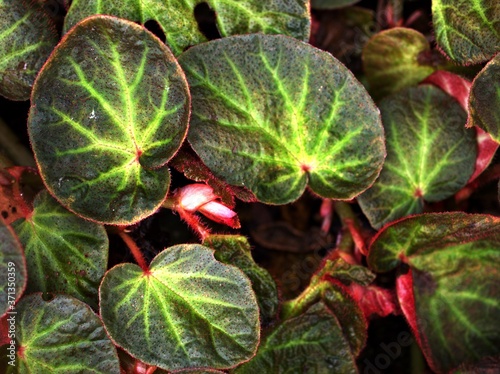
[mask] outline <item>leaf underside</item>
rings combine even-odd
[[[18,220],[13,225],[24,247],[29,276],[27,288],[27,293],[38,292],[53,292],[64,293],[75,297],[93,307],[97,308],[98,287],[107,267],[108,257],[108,237],[103,226],[83,219],[66,210],[44,190],[35,198],[32,216],[27,219]]]
[[[189,93],[184,76],[173,55],[154,35],[135,23],[106,16],[96,16],[85,20],[72,30],[55,50],[35,82],[28,124],[30,139],[41,174],[50,193],[69,210],[94,221],[111,224],[132,224],[155,212],[164,200],[169,187],[170,175],[165,165],[181,145],[186,133],[189,114]]]
[[[410,266],[413,279],[414,306],[416,314],[416,324],[425,355],[433,369],[438,372],[448,372],[459,365],[473,363],[485,357],[500,355],[500,326],[497,319],[500,314],[499,288],[500,276],[498,270],[500,266],[500,218],[484,215],[470,215],[463,213],[444,213],[442,214],[426,214],[409,218],[389,226],[382,231],[372,244],[368,259],[369,266],[378,271],[389,271],[403,261]]]
[[[432,6],[433,24],[437,41],[439,45],[450,58],[462,64],[473,64],[482,62],[489,59],[500,50],[500,3],[496,0],[432,0]]]
[[[249,281],[237,268],[220,263],[214,259],[212,250],[200,245],[180,245],[165,249],[151,262],[149,274],[145,274],[137,265],[123,264],[116,266],[107,273],[100,287],[100,309],[102,318],[108,332],[116,344],[141,361],[169,370],[176,370],[184,368],[230,368],[253,356],[258,344],[260,331],[258,306]]]
[[[188,139],[194,150],[215,175],[235,186],[244,186],[252,191],[261,202],[283,204],[296,200],[303,192],[307,184],[319,196],[340,199],[351,199],[370,186],[378,175],[385,155],[383,132],[378,111],[364,88],[344,66],[329,54],[290,37],[255,34],[221,39],[193,47],[178,58],[187,76],[193,99],[193,111]]]
[[[477,151],[475,130],[465,128],[466,119],[464,111],[455,100],[434,86],[424,85],[417,87],[409,88],[392,95],[381,102],[380,108],[385,129],[388,155],[380,176],[371,188],[358,198],[358,202],[373,227],[379,228],[386,223],[408,215],[422,212],[424,201],[439,201],[450,197],[466,184],[474,170]]]
[[[261,32],[268,34],[283,34],[305,41],[309,39],[310,26],[309,5],[307,0],[271,0],[267,1],[255,0],[200,0],[188,1],[138,0],[108,0],[104,2],[97,0],[74,0],[65,19],[64,28],[66,32],[78,22],[86,17],[97,14],[106,14],[115,16],[144,24],[150,20],[155,20],[165,34],[166,42],[177,56],[189,47],[208,41],[200,30],[194,15],[195,8],[203,2],[216,12],[216,21],[218,30],[222,37],[239,34],[245,34]]]

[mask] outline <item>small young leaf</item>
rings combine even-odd
[[[310,25],[308,0],[270,0],[266,1],[256,0],[200,0],[177,2],[173,2],[161,0],[128,0],[124,1],[74,0],[65,19],[64,29],[67,31],[78,22],[86,17],[96,14],[107,14],[139,22],[143,24],[150,20],[156,20],[165,35],[167,44],[177,56],[189,47],[206,41],[206,38],[199,29],[194,13],[196,6],[202,3],[206,3],[215,11],[218,30],[223,37],[238,34],[244,34],[260,32],[274,34],[285,34],[305,41],[309,40],[309,33]]]
[[[24,247],[29,275],[27,292],[58,292],[67,294],[75,297],[95,308],[97,307],[98,287],[107,267],[108,255],[108,237],[103,226],[83,219],[66,210],[44,190],[35,198],[32,216],[28,218],[16,221],[13,225]]]
[[[222,264],[215,260],[211,249],[198,245],[178,245],[166,249],[151,262],[149,272],[145,274],[137,265],[122,264],[115,267],[106,274],[100,288],[100,309],[102,318],[108,332],[114,341],[133,356],[145,363],[169,370],[200,367],[229,368],[253,356],[257,347],[260,332],[258,306],[249,280],[235,267]]]
[[[235,374],[273,373],[277,374],[286,373],[357,373],[355,362],[348,344],[345,339],[337,319],[321,301],[311,307],[303,314],[291,319],[287,320],[270,333],[260,346],[257,355],[251,360],[235,370]]]
[[[468,125],[471,126],[475,125],[488,132],[495,141],[500,143],[500,53],[487,64],[475,78],[473,82],[469,98],[469,114]]]
[[[83,21],[69,32],[55,50],[35,81],[28,124],[31,142],[42,177],[50,193],[68,209],[89,219],[108,224],[132,224],[155,212],[165,199],[170,179],[169,172],[165,165],[181,145],[186,133],[189,114],[189,94],[186,80],[173,55],[153,34],[132,22],[104,16],[95,16]]]
[[[461,364],[473,363],[484,357],[500,355],[500,326],[497,319],[500,314],[500,302],[498,298],[500,255],[500,218],[486,215],[470,215],[463,213],[446,213],[442,214],[426,214],[404,219],[388,226],[378,234],[371,246],[368,261],[370,267],[379,272],[389,271],[403,262],[410,266],[410,273],[400,276],[406,283],[406,287],[398,287],[398,296],[401,306],[413,329],[424,353],[433,370],[439,373],[447,372]]]
[[[433,23],[436,36],[436,40],[450,58],[462,64],[471,64],[483,62],[489,59],[500,50],[500,3],[496,0],[483,0],[479,1],[463,0],[433,0],[432,5]]]
[[[58,39],[56,31],[49,19],[40,6],[34,2],[15,0],[0,0],[0,57],[0,94],[11,100],[25,100],[29,99],[33,83],[38,72],[56,44]]]
[[[477,151],[475,131],[464,127],[466,119],[465,113],[454,99],[434,86],[424,85],[406,89],[382,101],[380,108],[386,133],[387,149],[388,154],[381,175],[372,187],[357,199],[373,227],[379,228],[386,223],[410,214],[421,213],[423,208],[423,201],[439,201],[451,196],[466,184],[474,170]]]
[[[259,305],[261,321],[264,325],[270,322],[275,316],[278,310],[278,291],[275,283],[268,271],[256,264],[252,257],[251,252],[250,245],[245,237],[233,235],[211,235],[204,240],[203,245],[215,249],[214,255],[216,259],[226,264],[233,265],[239,268],[250,280]]]
[[[68,373],[66,374],[89,372],[107,374],[120,372],[117,353],[114,346],[107,336],[100,320],[86,304],[72,297],[63,295],[57,295],[49,301],[43,301],[41,294],[34,294],[23,298],[16,307],[17,314],[16,318],[18,349],[17,358],[18,372],[39,374],[54,373]]]
[[[426,54],[430,55],[431,51],[429,43],[423,34],[417,31],[407,28],[398,27],[380,32],[370,39],[363,49],[363,64],[367,79],[370,86],[370,91],[374,97],[380,98],[405,88],[416,84],[436,70],[435,66],[425,60]]]
[[[364,88],[343,65],[329,54],[290,37],[254,34],[221,39],[193,47],[180,56],[179,61],[186,73],[193,98],[193,116],[188,138],[195,151],[215,175],[234,185],[248,187],[261,202],[284,204],[298,199],[308,183],[314,192],[324,197],[351,199],[370,186],[378,175],[385,156],[384,138],[378,110]]]
[[[2,274],[2,278],[0,281],[0,317],[9,311],[9,309],[14,309],[14,304],[21,296],[26,286],[27,275],[25,259],[21,245],[13,230],[8,226],[4,225],[0,219],[0,274]]]

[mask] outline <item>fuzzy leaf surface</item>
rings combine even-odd
[[[473,64],[482,62],[489,59],[500,50],[500,3],[496,0],[432,0],[432,10],[433,22],[437,43],[451,59],[462,64]]]
[[[479,127],[490,134],[496,142],[500,143],[500,53],[487,64],[475,78],[472,85],[469,100],[469,116],[468,125],[474,125]]]
[[[403,262],[409,265],[413,285],[414,305],[402,305],[403,310],[416,330],[417,336],[428,362],[436,373],[447,372],[459,365],[473,363],[485,357],[496,356],[500,353],[500,327],[497,322],[500,311],[499,291],[500,241],[500,218],[486,215],[471,215],[463,213],[443,213],[441,214],[426,214],[405,219],[388,226],[378,234],[371,246],[368,261],[370,267],[379,272],[389,271]],[[404,289],[398,288],[398,297],[408,303],[407,293]]]
[[[424,35],[417,31],[412,29],[400,27],[396,27],[380,32],[370,39],[363,49],[363,65],[367,79],[370,85],[370,91],[374,97],[380,98],[410,86],[415,85],[434,72],[437,69],[429,63],[426,63],[424,58],[425,54],[430,54],[430,45]]]
[[[111,224],[131,224],[149,216],[157,210],[165,198],[170,182],[169,170],[164,166],[181,145],[186,133],[189,114],[189,93],[183,73],[172,54],[154,35],[135,23],[107,16],[96,16],[86,19],[65,36],[40,73],[34,87],[28,125],[30,139],[42,177],[49,191],[66,208],[91,220]]]
[[[32,87],[36,76],[39,71],[58,41],[57,32],[40,6],[34,2],[15,0],[0,0],[0,95],[12,100],[25,100],[29,99]]]
[[[29,373],[36,374],[57,373],[74,374],[86,372],[107,374],[120,372],[119,363],[116,349],[108,337],[98,316],[93,313],[89,306],[72,297],[64,295],[57,295],[49,301],[44,301],[39,293],[23,297],[16,307],[18,314],[16,319],[18,328],[16,337],[18,342],[18,346],[23,348],[22,355],[17,354],[16,361],[19,373]]]
[[[351,353],[349,345],[343,336],[341,328],[337,319],[323,303],[319,302],[311,307],[303,314],[285,321],[267,336],[259,348],[257,355],[251,360],[235,370],[235,374],[274,373],[279,374],[290,373],[357,373],[355,361]]]
[[[206,3],[216,14],[216,21],[217,27],[222,37],[238,34],[258,33],[282,34],[291,36],[304,41],[309,39],[310,20],[308,0],[272,0],[268,1],[252,0],[195,0],[191,1],[137,0],[108,0],[104,2],[97,0],[74,0],[65,20],[65,30],[67,31],[78,22],[86,17],[96,14],[108,14],[145,24],[148,20],[156,20],[166,37],[166,42],[177,56],[189,47],[208,41],[199,28],[193,12],[200,3]]]
[[[334,9],[346,7],[354,4],[360,1],[361,0],[311,0],[311,7],[314,9]]]
[[[29,276],[27,288],[27,292],[52,292],[63,293],[73,296],[93,307],[97,308],[98,288],[107,267],[108,257],[108,237],[103,226],[81,218],[65,209],[44,190],[35,198],[33,214],[29,218],[16,221],[13,225],[24,248]]]
[[[245,237],[234,235],[209,235],[202,244],[215,250],[214,256],[218,260],[226,264],[233,265],[240,269],[250,280],[259,305],[261,320],[263,324],[270,322],[276,315],[279,305],[277,285],[267,270],[256,264],[252,257],[251,252],[250,245]]]
[[[385,129],[388,155],[380,176],[373,186],[358,198],[361,207],[373,227],[379,228],[386,223],[410,214],[422,213],[424,201],[439,201],[450,197],[466,184],[474,170],[477,152],[475,130],[465,128],[466,116],[464,111],[454,99],[434,86],[424,85],[406,89],[381,101],[380,108]]]
[[[145,274],[137,265],[123,264],[116,266],[107,273],[100,288],[100,312],[107,330],[114,341],[134,357],[150,365],[154,365],[167,370],[207,367],[214,368],[229,368],[254,356],[259,340],[259,310],[250,282],[237,268],[223,264],[215,260],[212,250],[200,245],[179,245],[168,248],[159,254],[150,264],[149,274]]]
[[[329,54],[290,37],[256,34],[221,39],[193,47],[178,58],[187,76],[193,98],[193,111],[188,138],[194,150],[215,175],[236,186],[244,186],[251,190],[261,202],[283,204],[293,201],[300,197],[307,185],[320,196],[341,199],[353,198],[371,185],[379,173],[385,156],[384,138],[378,110],[364,88],[344,66]]]
[[[27,277],[26,265],[22,247],[14,231],[8,226],[4,225],[0,219],[0,272],[2,276],[0,283],[0,317],[9,311],[14,305],[14,301],[18,300],[26,287]]]

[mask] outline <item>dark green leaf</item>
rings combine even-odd
[[[274,373],[272,374],[291,373],[357,373],[356,365],[349,346],[344,337],[337,319],[322,302],[314,305],[303,314],[294,318],[287,320],[270,333],[260,346],[257,355],[251,360],[235,370],[236,374]]]
[[[200,367],[225,368],[234,366],[254,355],[259,339],[259,321],[258,306],[249,280],[235,267],[222,264],[215,260],[211,249],[198,245],[180,245],[168,248],[159,254],[151,263],[149,273],[144,273],[137,265],[122,264],[115,267],[106,274],[100,289],[100,312],[107,330],[114,341],[132,355],[145,363],[169,370]]]
[[[2,277],[0,281],[0,317],[9,311],[9,309],[13,310],[14,304],[21,296],[26,286],[27,276],[25,259],[21,245],[13,230],[8,226],[4,225],[0,218],[0,273]]]
[[[240,269],[250,280],[258,301],[261,320],[263,324],[269,323],[275,316],[278,310],[278,291],[275,283],[268,271],[256,264],[251,255],[250,245],[245,237],[233,235],[210,235],[204,240],[203,244],[215,250],[214,256],[218,260],[226,264],[233,265]]]
[[[497,319],[500,314],[499,286],[500,279],[498,270],[500,266],[500,218],[486,215],[470,215],[463,213],[445,213],[441,214],[426,214],[405,219],[390,225],[381,232],[371,245],[368,261],[370,267],[381,272],[389,271],[402,262],[409,265],[413,283],[414,305],[402,305],[403,309],[415,310],[416,324],[423,350],[433,370],[440,372],[447,372],[461,364],[473,363],[484,357],[498,355],[500,351],[500,326]],[[401,293],[399,289],[397,294],[401,299]]]
[[[314,9],[333,9],[340,8],[352,5],[360,1],[361,0],[311,0],[311,7]]]
[[[29,99],[33,83],[38,72],[56,44],[58,39],[55,27],[50,24],[49,18],[38,4],[34,2],[15,0],[0,0],[0,95],[4,96],[11,100],[25,100]]]
[[[26,219],[16,221],[13,225],[24,247],[29,275],[27,292],[58,292],[67,294],[75,297],[97,309],[98,287],[107,267],[108,255],[108,237],[103,226],[83,219],[66,210],[44,190],[35,198],[33,214]]]
[[[489,59],[500,50],[500,2],[496,0],[432,0],[433,23],[437,42],[450,58],[462,64],[480,63]]]
[[[139,22],[143,24],[150,20],[156,20],[166,37],[166,41],[176,55],[181,53],[189,47],[203,42],[207,40],[200,30],[194,15],[195,8],[202,3],[208,4],[216,13],[216,24],[222,37],[238,34],[244,34],[260,32],[272,34],[285,34],[305,41],[309,40],[309,32],[310,26],[308,0],[222,0],[167,1],[159,0],[115,0],[103,2],[99,0],[74,0],[65,20],[65,30],[67,31],[78,22],[86,17],[96,14],[107,14]]]
[[[497,54],[483,69],[475,78],[472,85],[469,98],[469,116],[468,125],[473,126],[477,126],[488,132],[495,141],[500,142],[500,54]]]
[[[431,64],[428,58],[431,52],[429,43],[423,34],[417,31],[407,28],[397,27],[377,33],[365,46],[363,50],[363,65],[372,95],[377,98],[386,96],[399,90],[417,84],[436,70]]]
[[[382,101],[380,108],[385,129],[388,154],[381,175],[372,187],[357,199],[373,227],[379,228],[386,223],[410,214],[422,213],[424,200],[432,202],[442,200],[451,196],[464,186],[474,171],[477,150],[475,131],[464,127],[466,120],[464,111],[455,100],[434,86],[425,85],[406,89]]]
[[[53,373],[75,374],[80,373],[100,373],[104,374],[119,373],[119,364],[116,349],[107,336],[100,320],[86,304],[70,296],[58,295],[49,301],[44,301],[39,293],[22,298],[16,308],[18,313],[16,317],[17,329],[18,350],[16,362],[18,366],[18,373],[44,374]]]
[[[367,336],[368,324],[363,312],[354,299],[350,295],[346,287],[337,281],[331,281],[329,285],[322,293],[322,299],[338,320],[343,332],[344,337],[349,344],[354,357],[358,357],[366,342]]]
[[[189,114],[189,92],[183,73],[170,51],[152,34],[134,23],[112,17],[96,16],[85,20],[72,30],[58,46],[37,78],[34,88],[28,126],[32,146],[43,178],[48,189],[65,207],[89,219],[110,224],[129,224],[140,220],[156,211],[163,202],[169,186],[170,176],[165,164],[179,148],[185,136]]]
[[[324,197],[350,199],[369,187],[378,175],[385,155],[383,132],[378,111],[364,88],[344,66],[329,54],[290,37],[255,34],[221,39],[193,47],[179,57],[179,61],[187,75],[193,97],[193,115],[188,139],[196,152],[215,175],[234,185],[248,187],[262,202],[282,204],[296,200],[303,192],[307,184],[316,193]]]

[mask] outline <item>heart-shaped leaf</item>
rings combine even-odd
[[[405,219],[390,225],[380,232],[371,245],[368,260],[370,267],[379,272],[390,271],[403,262],[410,266],[410,273],[399,277],[406,281],[407,287],[398,287],[398,296],[402,304],[402,308],[414,330],[429,363],[435,372],[448,372],[462,363],[472,363],[484,357],[498,355],[500,351],[500,326],[497,319],[500,314],[499,288],[500,246],[500,218],[486,215],[470,215],[463,213],[446,213],[442,214],[426,214]]]
[[[499,109],[500,105],[500,53],[487,64],[475,78],[473,82],[469,98],[469,114],[468,125],[473,126],[477,126],[489,133],[496,142],[500,143],[500,113]]]
[[[169,186],[170,176],[165,164],[179,148],[186,134],[189,114],[189,92],[183,73],[172,54],[154,35],[135,23],[106,16],[97,16],[86,19],[68,33],[51,56],[35,81],[28,123],[30,139],[42,177],[49,191],[68,209],[89,219],[110,224],[129,224],[140,220],[156,211],[164,200]]]
[[[308,309],[305,313],[284,322],[268,335],[264,342],[260,346],[257,355],[251,360],[235,370],[235,374],[273,373],[277,374],[286,373],[357,373],[356,365],[348,344],[344,338],[338,320],[323,303],[319,302]]]
[[[357,199],[361,207],[373,227],[379,228],[386,223],[410,214],[422,213],[424,201],[439,201],[451,196],[466,184],[474,170],[477,151],[476,144],[475,131],[464,127],[466,120],[465,113],[454,99],[434,86],[423,85],[406,89],[382,101],[380,108],[385,129],[388,154],[381,175],[372,187]]]
[[[268,323],[275,317],[278,310],[278,291],[275,282],[267,270],[257,265],[253,259],[251,254],[250,245],[245,237],[234,235],[209,235],[202,244],[215,250],[214,255],[216,259],[226,264],[233,265],[239,268],[250,280],[258,301],[261,321],[264,325]]]
[[[0,219],[0,272],[2,276],[0,283],[0,317],[9,312],[14,310],[14,304],[21,296],[26,286],[27,276],[25,259],[21,245],[13,230],[8,226],[4,225]]]
[[[109,1],[103,2],[99,0],[74,0],[65,19],[65,30],[67,31],[78,22],[86,17],[96,14],[107,14],[139,22],[143,24],[150,20],[156,20],[165,35],[167,43],[176,55],[181,53],[189,47],[207,41],[206,37],[202,33],[195,18],[195,8],[203,2],[215,11],[218,30],[223,37],[238,34],[244,34],[260,32],[274,34],[285,34],[305,41],[309,40],[309,33],[310,25],[308,0],[270,0],[266,1],[256,0],[199,0],[179,2],[173,2],[161,0],[131,0]]]
[[[96,308],[98,296],[98,287],[107,267],[108,255],[108,237],[103,226],[83,219],[66,210],[44,190],[34,200],[33,212],[29,218],[16,221],[13,225],[24,247],[29,276],[27,288],[27,292],[59,292],[73,296]]]
[[[427,57],[431,52],[429,43],[423,34],[415,30],[407,28],[397,27],[378,33],[372,38],[368,42],[363,49],[363,65],[370,87],[370,91],[374,97],[379,98],[398,91],[403,88],[415,85],[435,71],[436,67],[432,65]]]
[[[100,309],[102,318],[108,332],[114,341],[133,356],[145,363],[169,370],[200,367],[229,368],[253,356],[257,347],[260,332],[258,306],[249,280],[235,267],[222,264],[215,260],[211,249],[198,245],[179,245],[168,248],[159,254],[151,263],[149,271],[145,274],[137,265],[125,264],[116,266],[107,273],[100,288]]]
[[[499,25],[500,15],[500,3],[496,0],[483,0],[479,1],[461,0],[432,0],[432,6],[433,24],[436,36],[436,40],[440,46],[450,58],[462,64],[480,63],[489,59],[500,50],[500,29]]]
[[[196,152],[215,175],[234,185],[244,186],[251,190],[259,200],[268,203],[283,204],[296,200],[303,192],[307,184],[316,193],[324,197],[351,199],[370,186],[378,175],[385,155],[383,131],[377,109],[363,87],[343,65],[329,54],[290,37],[256,34],[221,39],[193,47],[179,57],[179,61],[186,73],[193,98],[193,115],[188,139]]]
[[[29,99],[33,83],[38,72],[56,44],[58,39],[56,30],[43,10],[36,2],[13,0],[0,0],[0,57],[0,95],[4,96],[11,100],[25,100]]]
[[[432,84],[439,88],[454,98],[461,106],[465,110],[469,113],[468,124],[470,128],[473,121],[470,119],[471,112],[468,108],[469,103],[469,99],[472,83],[469,81],[457,75],[440,69],[425,79],[423,83],[427,83]],[[490,135],[480,128],[476,126],[477,138],[477,155],[475,169],[473,174],[468,181],[469,184],[478,177],[490,164],[494,157],[499,146],[499,144],[492,139]]]
[[[49,301],[44,301],[39,293],[22,298],[16,308],[17,313],[16,320],[16,337],[18,346],[16,362],[19,373],[32,373],[36,374],[55,373],[75,374],[87,372],[107,374],[120,372],[119,364],[116,349],[108,337],[99,319],[86,304],[72,297],[64,295],[57,295]]]

